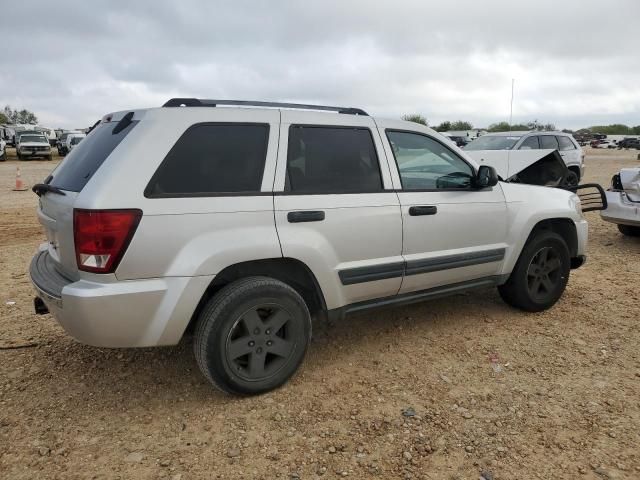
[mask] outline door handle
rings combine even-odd
[[[414,216],[435,215],[437,212],[437,206],[429,205],[431,206],[413,206],[409,208],[409,216]]]
[[[288,222],[291,223],[312,222],[323,221],[325,218],[325,211],[296,211],[294,212],[289,212],[287,215]]]

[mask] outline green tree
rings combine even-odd
[[[623,124],[611,124],[609,125],[601,125],[589,127],[589,130],[594,133],[599,133],[609,135],[625,135],[632,134],[633,129]]]
[[[529,126],[524,124],[514,124],[510,126],[508,122],[503,121],[489,125],[487,130],[490,132],[500,132],[515,131],[530,130]]]
[[[20,110],[16,109],[12,109],[10,105],[6,105],[2,113],[3,115],[9,121],[6,123],[19,124],[37,124],[38,122],[37,116],[32,112],[28,110],[24,109]]]
[[[5,112],[0,112],[0,124],[5,124],[10,123],[8,117],[3,113]]]
[[[454,131],[458,131],[471,130],[473,127],[471,123],[466,121],[459,120],[451,123],[450,127],[452,127],[450,129]]]
[[[428,126],[428,120],[423,116],[419,114],[407,114],[402,116],[402,120],[418,123],[423,125]]]
[[[435,128],[436,131],[441,132],[446,132],[451,130],[451,122],[449,121],[445,121],[441,123]]]

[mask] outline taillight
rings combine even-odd
[[[142,215],[142,211],[137,209],[123,210],[92,210],[74,209],[74,236],[76,257],[79,270],[100,273],[113,273],[125,252],[134,234]]]

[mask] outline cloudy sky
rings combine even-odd
[[[444,120],[466,119],[478,127],[508,119],[511,81],[515,77],[514,122],[536,119],[569,128],[615,122],[640,125],[640,0],[612,0],[592,3],[579,0],[496,1],[492,0],[450,1],[360,1],[334,0],[273,1],[102,1],[10,2],[1,8],[3,52],[0,56],[0,103],[35,111],[43,125],[69,127],[87,126],[108,112],[131,108],[159,106],[172,96],[307,102],[361,107],[374,114],[395,117],[408,113],[422,113],[432,125]]]

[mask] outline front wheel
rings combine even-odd
[[[621,233],[626,236],[636,237],[640,237],[640,227],[627,225],[618,224],[618,228]]]
[[[281,386],[294,374],[304,358],[311,336],[311,318],[307,307],[301,296],[287,284],[269,277],[249,277],[229,284],[210,299],[199,316],[195,334],[194,351],[198,365],[207,379],[222,391],[233,394],[256,394],[263,393]]]
[[[535,312],[548,309],[556,303],[563,293],[569,278],[570,266],[570,257],[567,245],[563,238],[556,233],[549,231],[538,231],[527,243],[523,249],[513,271],[505,284],[498,287],[501,296],[505,302],[512,306],[526,311]]]

